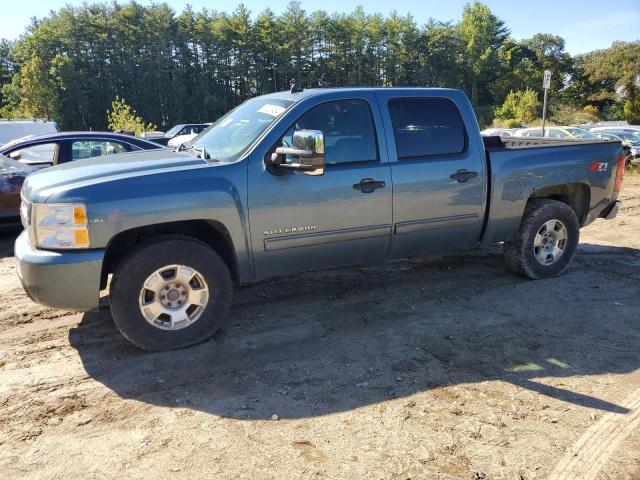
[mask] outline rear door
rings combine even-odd
[[[370,262],[384,259],[388,253],[391,231],[392,209],[391,178],[381,120],[373,92],[364,92],[355,98],[337,90],[319,104],[313,105],[297,114],[291,113],[292,120],[284,126],[273,146],[291,146],[293,131],[302,129],[320,130],[324,133],[326,166],[324,175],[312,176],[290,171],[273,172],[266,169],[262,153],[252,158],[249,173],[249,207],[252,247],[257,278],[262,278],[316,268]]]
[[[389,140],[389,157],[393,182],[393,234],[389,256],[396,257],[450,250],[471,246],[480,239],[486,194],[484,149],[479,146],[478,127],[474,117],[463,118],[455,102],[468,102],[460,92],[443,92],[442,96],[417,97],[411,90],[396,92],[377,92]],[[469,132],[475,133],[470,138]]]

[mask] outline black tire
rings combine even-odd
[[[561,274],[569,265],[574,257],[579,240],[579,223],[575,211],[568,205],[560,201],[549,199],[534,199],[527,204],[521,224],[513,241],[505,242],[504,247],[505,261],[508,269],[514,272],[528,277],[532,279],[540,279],[552,277]],[[560,220],[566,228],[567,236],[564,246],[564,251],[555,262],[549,265],[544,265],[538,261],[534,252],[534,240],[538,232],[546,222],[553,219]]]
[[[110,296],[110,310],[115,324],[125,338],[138,347],[150,351],[164,351],[187,347],[201,342],[209,338],[222,326],[231,303],[233,287],[229,271],[225,263],[213,249],[204,243],[186,236],[172,235],[139,244],[119,263],[112,277]],[[201,274],[209,288],[209,298],[200,315],[192,324],[177,330],[163,330],[153,325],[142,315],[139,304],[140,293],[145,280],[155,271],[165,266],[174,264],[188,266],[196,270]]]

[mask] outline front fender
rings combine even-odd
[[[204,166],[111,181],[96,184],[52,197],[48,202],[84,202],[87,206],[91,248],[106,248],[112,238],[121,233],[134,229],[167,223],[196,220],[207,220],[219,222],[227,229],[235,250],[241,282],[253,278],[253,268],[249,240],[249,231],[246,210],[246,164],[239,163],[221,166]]]

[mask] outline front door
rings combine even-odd
[[[302,129],[319,130],[323,132],[325,141],[325,173],[321,176],[311,176],[298,172],[271,172],[265,167],[263,158],[254,157],[250,166],[248,191],[252,248],[257,279],[316,268],[372,262],[386,258],[390,241],[392,218],[392,189],[390,171],[380,130],[381,122],[373,94],[365,94],[360,98],[341,98],[311,106],[290,125],[276,143],[289,147],[294,131]]]

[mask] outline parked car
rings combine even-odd
[[[26,176],[37,170],[35,167],[23,164],[3,155],[0,155],[0,230],[4,230],[10,228],[15,228],[20,226],[20,191]]]
[[[166,350],[188,346],[210,337],[224,322],[233,294],[232,286],[311,269],[357,264],[503,242],[507,267],[534,280],[558,275],[568,267],[576,251],[580,228],[598,218],[615,218],[624,169],[621,143],[598,140],[481,137],[473,107],[463,92],[449,89],[393,88],[346,88],[280,92],[251,99],[218,120],[184,152],[152,151],[128,155],[117,162],[102,158],[55,167],[28,176],[22,191],[25,232],[16,240],[15,251],[21,283],[34,301],[57,308],[82,310],[95,309],[110,276],[110,309],[116,325],[128,340],[146,350]]]
[[[38,135],[49,134],[57,132],[57,127],[56,122],[40,120],[0,120],[0,147],[14,140],[31,135]]]
[[[590,131],[599,138],[601,138],[616,141],[620,141],[628,150],[628,156],[632,159],[640,157],[640,132],[637,134],[622,130],[612,130],[606,129],[604,130],[594,129]]]
[[[481,135],[486,136],[513,136],[518,129],[512,128],[489,128],[481,131]]]
[[[597,131],[601,132],[608,131],[622,131],[630,133],[640,133],[640,126],[636,125],[610,125],[606,126],[595,126],[588,129],[591,131]]]
[[[142,132],[139,136],[140,138],[147,139],[147,140],[152,139],[163,138],[165,134],[165,132],[161,131],[148,131],[146,132]]]
[[[163,147],[158,144],[128,135],[108,132],[62,132],[54,134],[30,137],[9,143],[0,148],[0,154],[6,155],[23,163],[43,168],[85,158],[144,150],[160,149]]]
[[[545,127],[545,133],[544,137],[557,138],[570,138],[593,139],[597,138],[595,135],[584,129],[576,127],[564,126],[565,127],[557,126],[552,126],[548,127]],[[520,137],[542,137],[542,127],[533,127],[517,130],[513,136]]]
[[[193,123],[189,124],[180,124],[176,125],[167,131],[162,137],[152,138],[151,141],[165,146],[169,146],[169,141],[177,137],[189,136],[189,138],[179,143],[181,144],[190,139],[193,138],[200,133],[210,125],[209,123]]]

